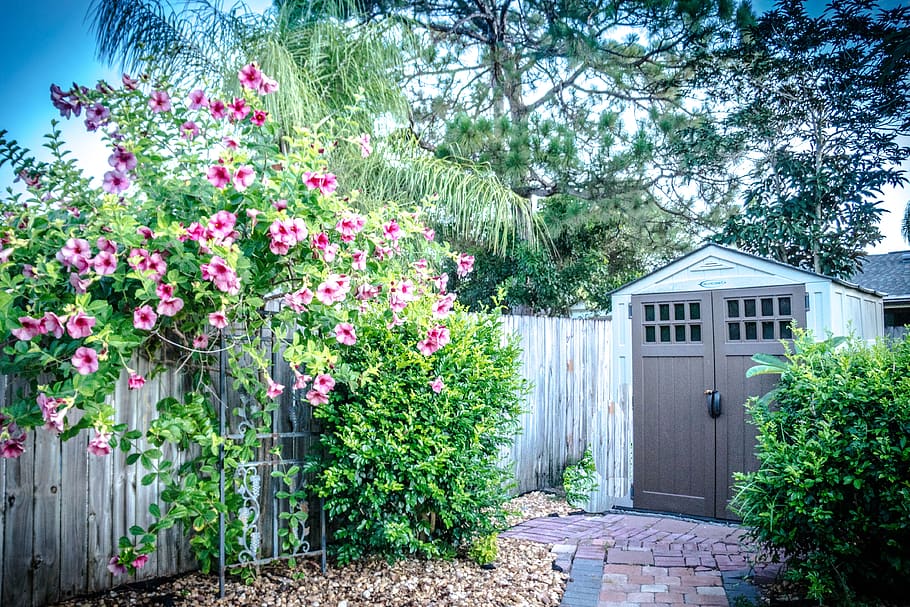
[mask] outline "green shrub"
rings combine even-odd
[[[357,343],[349,348],[345,362],[362,379],[356,384],[336,387],[339,396],[316,408],[315,415],[323,426],[322,455],[310,465],[315,474],[314,488],[324,501],[332,527],[332,545],[342,563],[370,554],[382,554],[391,559],[412,555],[447,558],[473,541],[504,527],[504,504],[509,474],[498,466],[500,450],[519,431],[518,416],[526,386],[518,373],[520,351],[513,341],[503,344],[497,317],[454,312],[445,320],[452,341],[429,357],[421,354],[412,345],[423,337],[414,322],[389,330],[384,322],[364,323]],[[438,394],[430,384],[439,377],[444,383]]]
[[[597,490],[596,469],[590,446],[585,451],[583,457],[575,464],[568,466],[565,470],[563,476],[563,484],[567,503],[573,507],[580,508],[587,504],[591,492]]]
[[[753,400],[748,407],[758,430],[759,471],[739,477],[740,487],[734,505],[761,545],[788,559],[788,575],[803,584],[809,597],[831,604],[856,604],[857,597],[887,597],[900,591],[910,574],[910,339],[890,345],[883,343],[868,346],[854,339],[813,343],[809,335],[800,335],[787,364],[777,365],[767,357],[756,357],[766,372],[783,371],[779,384],[767,399]]]
[[[497,534],[493,533],[478,538],[471,543],[468,550],[468,557],[479,565],[487,565],[495,562],[498,555]]]

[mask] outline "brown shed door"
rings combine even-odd
[[[789,286],[634,296],[632,300],[634,459],[634,505],[638,508],[729,519],[736,517],[727,507],[733,488],[732,473],[756,469],[754,428],[748,423],[744,405],[749,396],[764,394],[774,386],[775,376],[744,377],[754,353],[783,354],[780,338],[789,338],[789,324],[794,318],[799,326],[805,326],[804,286]]]

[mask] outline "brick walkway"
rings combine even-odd
[[[729,605],[736,595],[754,599],[754,588],[738,582],[750,569],[749,559],[753,553],[743,541],[744,529],[733,525],[628,514],[606,514],[540,518],[525,522],[503,533],[504,536],[551,544],[556,565],[571,575],[562,603],[562,607],[630,607],[640,605],[678,606],[683,607]],[[777,571],[761,570],[766,577]]]

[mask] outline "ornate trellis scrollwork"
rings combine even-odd
[[[220,461],[222,472],[222,506],[226,503],[226,483],[240,499],[239,507],[225,515],[239,522],[239,549],[229,564],[224,556],[226,523],[221,525],[220,550],[222,556],[219,565],[221,596],[223,595],[225,569],[240,566],[255,566],[282,558],[320,556],[322,569],[325,570],[325,515],[322,502],[308,502],[306,477],[303,471],[307,449],[316,444],[318,436],[313,429],[309,405],[292,392],[286,394],[277,402],[278,406],[267,410],[249,394],[228,390],[226,376],[226,354],[222,345],[221,375],[217,383],[221,417],[220,432],[226,444],[231,442],[246,443],[255,435],[258,445],[255,460],[238,463],[233,478],[224,479],[224,454],[222,449]],[[314,550],[310,516],[312,507],[318,509],[319,523],[319,543]],[[273,355],[271,377],[281,379],[277,355]],[[270,416],[270,431],[262,434],[263,416]],[[271,339],[262,339],[264,345]]]

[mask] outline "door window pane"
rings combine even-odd
[[[774,340],[774,321],[771,322],[762,322],[762,340]]]
[[[670,342],[670,325],[661,325],[660,328],[660,342]]]
[[[659,307],[660,321],[666,321],[670,319],[670,309],[669,304],[660,304]]]
[[[739,341],[741,338],[740,327],[739,323],[728,323],[728,333],[730,341]]]
[[[761,301],[761,312],[762,316],[774,316],[773,303],[773,298],[762,298]]]
[[[757,322],[745,322],[745,336],[746,340],[757,340]]]
[[[655,320],[655,306],[650,304],[644,306],[645,320],[651,322]]]
[[[728,300],[727,305],[727,314],[728,318],[739,318],[739,300]]]
[[[651,343],[656,342],[656,331],[654,326],[645,326],[645,341]]]
[[[752,317],[756,316],[756,299],[747,299],[743,301],[744,305],[744,316],[748,317]]]
[[[689,316],[690,320],[700,320],[700,303],[696,302],[689,304]]]
[[[690,342],[701,342],[701,328],[700,324],[694,324],[690,326]]]
[[[686,325],[674,325],[675,333],[675,341],[682,343],[686,342]]]
[[[778,297],[779,315],[784,316],[791,316],[791,304],[790,297]]]
[[[791,327],[789,321],[780,321],[780,339],[792,339],[793,337]]]
[[[674,320],[685,320],[685,304],[681,303],[675,303],[674,306]]]

